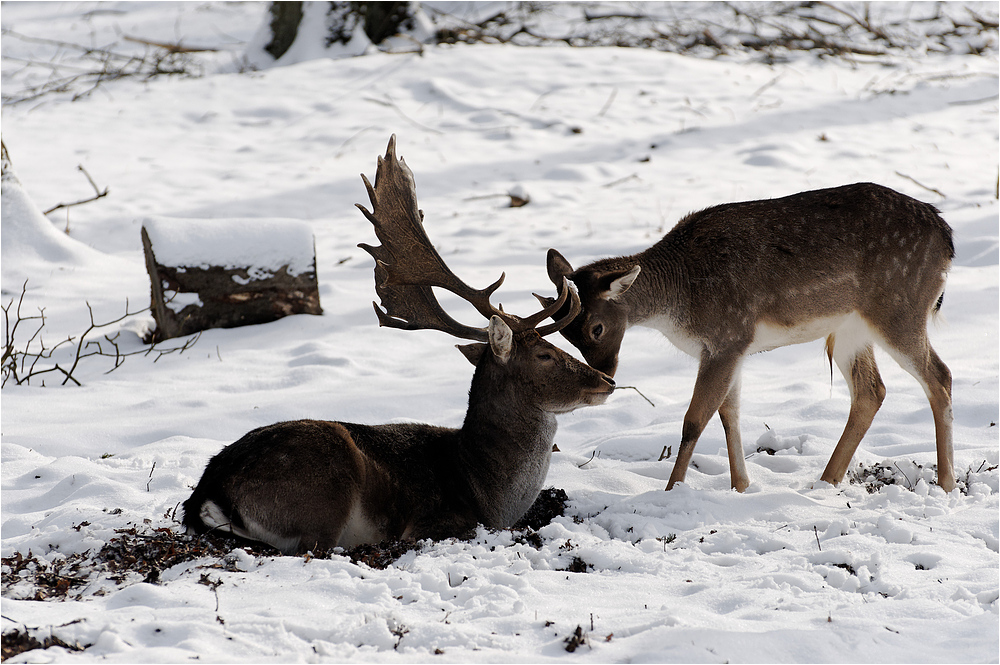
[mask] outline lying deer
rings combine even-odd
[[[733,488],[742,492],[749,484],[739,432],[740,367],[746,355],[825,337],[828,357],[835,362],[850,386],[851,405],[847,424],[820,479],[839,484],[886,393],[875,362],[872,343],[877,343],[920,382],[929,400],[936,428],[938,484],[947,492],[955,487],[952,441],[951,373],[927,341],[927,319],[941,307],[946,274],[954,254],[951,229],[932,206],[876,184],[862,183],[774,199],[719,205],[688,215],[654,246],[635,255],[599,260],[576,270],[554,248],[547,253],[547,273],[557,285],[567,278],[577,285],[584,310],[561,332],[580,350],[590,365],[614,376],[624,331],[633,324],[658,329],[679,349],[700,360],[691,402],[684,418],[680,448],[666,489],[683,481],[697,440],[712,415],[717,411],[724,427]]]
[[[395,154],[395,137],[391,137],[384,160],[379,157],[374,188],[363,175],[373,212],[357,205],[374,226],[382,246],[359,245],[375,257],[376,290],[386,311],[375,305],[380,325],[407,330],[436,329],[476,343],[458,347],[475,368],[464,425],[459,430],[423,424],[368,425],[308,420],[285,422],[255,429],[214,456],[184,507],[184,524],[193,532],[216,530],[269,544],[286,553],[399,539],[441,538],[458,535],[479,523],[495,529],[510,526],[525,513],[537,497],[548,470],[558,414],[604,402],[614,389],[614,381],[541,338],[562,328],[580,312],[579,297],[564,279],[558,300],[524,320],[495,307],[488,302],[505,277],[483,290],[471,289],[450,271],[425,235],[411,171]],[[459,323],[442,310],[431,287],[442,287],[469,302],[490,323],[479,329]],[[569,311],[560,321],[541,327],[537,325],[566,305]]]

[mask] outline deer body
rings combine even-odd
[[[579,348],[592,366],[613,375],[624,330],[635,324],[658,329],[680,349],[700,360],[692,401],[685,416],[680,449],[667,489],[683,480],[695,443],[711,416],[718,411],[725,430],[733,487],[741,491],[749,484],[739,433],[740,366],[746,355],[826,337],[827,352],[849,382],[852,404],[847,426],[821,479],[837,484],[886,394],[872,354],[876,342],[922,383],[935,419],[939,482],[947,491],[954,487],[951,433],[951,373],[931,347],[926,334],[927,319],[940,305],[946,274],[954,254],[951,230],[932,206],[875,184],[862,183],[774,199],[721,205],[688,215],[657,244],[635,255],[600,260],[575,270],[556,250],[549,250],[548,266],[551,279],[569,278],[579,289],[583,312],[561,332]]]
[[[306,420],[280,423],[256,429],[221,451],[209,463],[197,487],[184,505],[186,525],[196,533],[217,529],[251,540],[266,542],[287,553],[400,539],[442,538],[461,534],[479,524],[494,528],[508,527],[524,514],[540,492],[548,470],[556,424],[554,412],[603,401],[613,387],[599,373],[581,364],[567,363],[548,374],[556,380],[564,371],[582,387],[555,405],[550,391],[542,405],[524,393],[522,376],[513,376],[488,352],[478,362],[465,421],[460,430],[415,423],[374,425]],[[552,346],[538,338],[534,352]]]
[[[456,277],[443,262],[424,232],[410,169],[396,156],[393,136],[384,160],[380,158],[374,188],[363,176],[374,211],[359,206],[384,244],[377,247],[361,245],[375,257],[376,289],[387,311],[374,305],[381,325],[402,329],[436,329],[476,343],[458,347],[476,368],[469,394],[469,408],[460,430],[421,424],[369,425],[309,420],[280,423],[253,430],[212,458],[190,498],[184,504],[184,524],[193,532],[217,530],[269,544],[287,553],[400,539],[440,538],[459,535],[479,523],[496,528],[510,526],[526,512],[538,495],[547,474],[556,427],[555,414],[604,402],[614,389],[613,379],[575,359],[542,338],[569,322],[580,310],[579,298],[564,279],[558,300],[525,320],[491,306],[489,299],[504,277],[483,291],[470,288]],[[458,323],[442,310],[430,287],[445,287],[468,301],[490,321],[486,328],[476,328]],[[568,303],[570,313],[560,321],[543,327],[537,324]]]

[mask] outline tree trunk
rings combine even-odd
[[[412,29],[412,18],[411,3],[406,1],[389,1],[377,2],[353,2],[358,12],[364,15],[364,31],[373,44],[379,44],[385,39],[399,33]]]
[[[414,27],[413,18],[414,10],[413,3],[406,1],[373,2],[340,1],[325,3],[329,6],[325,16],[325,47],[336,43],[347,44],[353,38],[356,26],[361,23],[368,38],[374,44],[379,44],[385,39],[399,33],[409,31]],[[269,10],[272,39],[264,48],[274,59],[279,59],[290,49],[296,38],[304,15],[303,2],[288,2],[279,1],[270,3]]]
[[[287,52],[295,40],[303,15],[303,3],[294,1],[280,1],[270,3],[269,11],[271,18],[270,26],[272,37],[271,41],[265,46],[265,50],[275,58],[279,58]]]

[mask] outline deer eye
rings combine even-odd
[[[537,359],[541,361],[549,361],[553,359],[553,357],[550,353],[546,352],[541,352],[536,355]]]
[[[598,324],[592,329],[591,334],[595,341],[600,339],[604,331],[603,324]]]

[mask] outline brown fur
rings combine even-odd
[[[772,199],[720,205],[685,216],[657,245],[635,255],[600,260],[576,270],[554,249],[548,255],[549,276],[555,281],[568,277],[579,289],[583,311],[563,332],[593,366],[613,375],[624,330],[635,324],[656,327],[701,362],[692,399],[684,421],[680,450],[667,489],[683,480],[694,446],[712,414],[719,413],[725,427],[733,487],[741,491],[749,484],[737,424],[740,365],[746,354],[826,336],[828,353],[851,385],[852,407],[847,426],[821,479],[839,484],[885,393],[871,351],[871,341],[882,346],[925,387],[934,415],[940,486],[950,491],[955,485],[951,436],[951,373],[931,347],[926,334],[927,318],[939,308],[946,274],[954,254],[951,229],[932,206],[869,182]],[[627,274],[641,268],[632,282]]]

